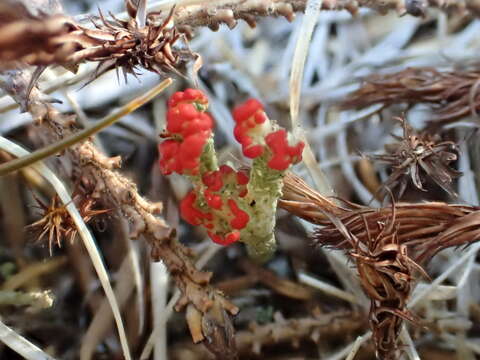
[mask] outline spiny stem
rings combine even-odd
[[[78,132],[55,143],[33,152],[28,155],[8,162],[4,164],[0,165],[0,177],[25,167],[30,166],[35,163],[64,150],[84,140],[116,122],[124,116],[134,111],[151,100],[171,85],[173,81],[171,78],[167,78],[158,85],[147,92],[129,102],[117,111],[94,124]]]

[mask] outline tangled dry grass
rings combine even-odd
[[[69,16],[56,1],[5,1],[0,4],[0,100],[2,147],[13,150],[12,140],[31,148],[44,148],[91,127],[87,118],[104,118],[108,112],[141,93],[160,77],[176,76],[174,88],[181,90],[191,80],[209,94],[223,156],[240,167],[228,109],[249,95],[261,99],[280,123],[288,123],[287,100],[299,104],[299,118],[292,109],[292,125],[302,122],[299,134],[309,143],[297,175],[286,176],[278,228],[279,252],[265,268],[247,261],[241,246],[219,249],[206,242],[204,234],[183,224],[178,217],[178,202],[188,189],[183,179],[166,180],[157,169],[155,149],[164,122],[166,95],[98,135],[82,139],[55,156],[45,160],[67,187],[83,189],[71,202],[62,205],[50,186],[40,179],[37,166],[0,178],[1,227],[6,241],[1,243],[0,338],[16,352],[28,358],[168,358],[194,359],[277,358],[364,359],[436,358],[454,356],[472,360],[479,352],[476,340],[480,296],[475,284],[480,276],[476,259],[480,214],[475,174],[480,158],[475,139],[465,131],[465,118],[476,127],[480,101],[477,64],[479,0],[445,1],[436,0],[224,1],[165,1],[149,4],[144,0],[119,2],[125,14],[97,12],[90,0],[81,2],[88,8],[88,16]],[[104,266],[115,281],[116,301],[112,315],[82,246],[75,238],[85,238],[85,232],[93,232],[105,261]],[[108,210],[106,231],[79,229],[70,205],[75,205],[84,224]],[[53,290],[56,307],[34,306],[37,288]],[[49,252],[27,243],[24,228],[37,229],[33,238],[48,238]],[[452,64],[439,64],[438,49],[448,45],[457,56]],[[133,84],[115,80],[110,71],[116,69],[145,83]],[[318,189],[335,188],[339,197],[328,196],[307,183],[310,176]],[[40,217],[26,205],[37,198],[44,212]],[[74,93],[68,87],[85,80],[89,85]],[[298,69],[305,77],[290,79],[291,89],[284,85]],[[305,49],[301,50],[296,34],[305,35]],[[0,153],[2,163],[11,161],[11,155]],[[19,305],[12,312],[12,295]],[[10,359],[16,354],[0,349]],[[59,321],[49,326],[50,315]],[[382,207],[375,198],[389,202]],[[452,249],[465,250],[460,257]],[[39,347],[25,341],[34,338]]]
[[[361,285],[371,301],[370,314],[370,324],[377,351],[377,356],[382,359],[397,359],[397,343],[403,320],[407,320],[418,326],[419,321],[407,308],[407,303],[414,285],[421,278],[430,279],[423,267],[440,251],[449,247],[467,247],[480,239],[480,229],[478,221],[480,208],[435,202],[418,204],[402,203],[394,203],[389,207],[375,209],[346,202],[344,206],[340,206],[313,190],[302,179],[290,174],[285,180],[285,194],[280,206],[292,213],[320,226],[314,233],[314,242],[319,246],[337,250],[342,250],[355,262]]]

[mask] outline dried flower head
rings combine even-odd
[[[397,118],[401,123],[403,128],[403,137],[392,135],[399,142],[394,144],[390,144],[386,146],[387,154],[375,155],[370,156],[370,159],[386,163],[391,167],[391,173],[381,192],[383,196],[387,195],[387,190],[394,192],[399,199],[402,196],[410,180],[419,190],[426,191],[423,185],[426,178],[430,178],[451,196],[457,196],[451,184],[455,178],[461,176],[461,172],[451,168],[450,164],[457,160],[457,154],[458,150],[456,144],[451,141],[442,141],[438,135],[431,135],[427,133],[419,133],[415,132],[405,119]]]
[[[27,229],[37,234],[35,242],[42,242],[48,240],[49,251],[52,256],[52,247],[56,244],[60,249],[63,239],[67,239],[72,243],[77,233],[77,228],[65,205],[62,204],[57,194],[52,198],[51,203],[48,205],[34,195],[35,199],[38,204],[38,208],[42,211],[42,215],[41,219],[27,226]],[[93,198],[74,194],[73,199],[85,223],[89,223],[92,219],[98,215],[103,214],[109,211],[108,209],[94,210],[95,202]]]

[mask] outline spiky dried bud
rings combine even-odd
[[[371,160],[387,163],[391,170],[390,176],[384,184],[384,190],[388,189],[396,194],[397,198],[401,198],[410,180],[419,190],[426,191],[423,185],[427,177],[432,180],[450,195],[455,197],[456,195],[452,185],[453,180],[461,176],[462,173],[450,167],[451,163],[457,160],[458,149],[455,143],[451,141],[441,141],[439,134],[432,135],[428,133],[418,133],[409,125],[405,119],[397,118],[401,123],[403,128],[403,136],[399,136],[391,135],[399,142],[394,144],[390,144],[386,146],[387,153],[378,155],[369,156]],[[387,195],[387,191],[382,191],[383,196]]]
[[[47,205],[35,196],[39,208],[42,212],[42,218],[33,223],[28,225],[26,229],[37,234],[35,241],[39,243],[48,240],[49,251],[51,256],[53,246],[57,245],[60,249],[63,239],[73,242],[77,233],[77,227],[70,215],[65,206],[61,204],[59,197],[56,194],[52,199],[50,204]],[[96,201],[91,197],[77,195],[73,195],[73,199],[85,223],[89,223],[98,215],[106,213],[111,210],[105,209],[95,210]]]

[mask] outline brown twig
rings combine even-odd
[[[142,27],[135,21],[136,9],[131,1],[126,1],[130,19],[126,21],[113,17],[106,19],[101,13],[97,21],[91,19],[96,29],[90,29],[63,15],[56,15],[39,18],[31,15],[24,6],[7,2],[0,4],[0,59],[2,69],[15,68],[22,61],[32,65],[45,65],[60,64],[74,70],[81,61],[100,61],[97,76],[113,68],[121,68],[126,73],[135,74],[135,68],[140,67],[162,74],[166,72],[176,72],[189,60],[197,56],[174,45],[183,34],[191,38],[193,28],[207,26],[216,31],[221,24],[226,24],[232,29],[241,18],[254,28],[258,17],[273,16],[284,16],[291,22],[296,12],[305,12],[306,0],[285,1],[281,0],[250,0],[183,6],[168,14],[151,13],[146,15],[146,27]],[[420,5],[412,0],[391,0],[383,1],[361,0],[327,0],[322,2],[322,10],[338,10],[345,9],[355,14],[360,6],[371,8],[383,14],[390,10],[395,10],[401,14],[408,13],[415,16],[423,16],[425,8],[432,7],[453,11],[469,11],[476,15],[480,15],[480,0],[461,0],[453,2],[446,0],[422,0]]]
[[[326,341],[340,337],[350,336],[354,337],[359,331],[363,330],[365,322],[363,317],[360,313],[344,312],[339,311],[326,314],[322,314],[301,318],[285,319],[278,313],[274,315],[274,322],[268,324],[262,325],[251,323],[248,330],[239,331],[236,335],[237,341],[237,346],[240,354],[246,356],[253,353],[259,356],[262,352],[262,347],[277,345],[284,343],[289,343],[296,347],[303,340],[310,340],[314,342]],[[172,355],[172,359],[207,359],[212,358],[198,347],[194,348],[182,342],[173,346]]]
[[[440,72],[433,68],[408,68],[396,73],[381,75],[373,75],[365,79],[364,84],[341,104],[345,108],[361,108],[381,102],[387,106],[400,103],[411,105],[419,103],[425,103],[432,104],[434,111],[434,116],[431,120],[431,125],[448,123],[470,115],[477,116],[480,109],[480,72],[476,66],[468,70]]]

